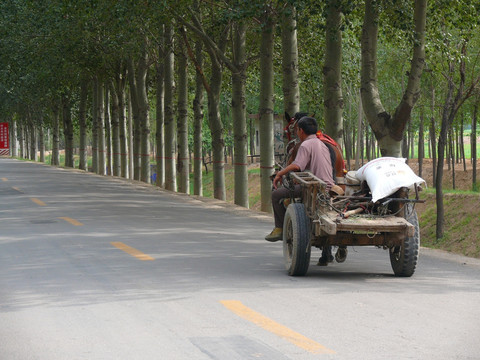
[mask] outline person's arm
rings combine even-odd
[[[285,175],[292,171],[298,171],[301,169],[300,168],[297,164],[293,163],[283,169],[278,172],[277,173],[273,181],[273,185],[276,190],[277,188],[277,184],[280,180],[281,181],[283,175]]]

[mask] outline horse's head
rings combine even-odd
[[[285,114],[285,119],[287,123],[286,127],[284,129],[284,134],[287,138],[289,142],[297,137],[296,131],[297,129],[297,123],[302,117],[307,116],[308,116],[308,113],[300,112],[295,113],[295,114],[292,118],[286,111]]]

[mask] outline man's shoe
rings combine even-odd
[[[270,234],[265,237],[265,241],[266,240],[270,242],[275,242],[281,240],[283,240],[283,230],[284,229],[275,227]]]
[[[334,261],[334,257],[331,255],[326,255],[328,256],[323,256],[319,258],[317,265],[318,266],[327,266],[329,262],[330,263]]]

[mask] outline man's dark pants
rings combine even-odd
[[[275,223],[275,227],[283,229],[284,218],[285,216],[286,210],[282,200],[285,198],[289,198],[291,194],[291,191],[284,187],[280,187],[272,192],[272,205],[274,213]],[[301,185],[295,185],[293,192],[293,197],[300,197],[302,192]]]

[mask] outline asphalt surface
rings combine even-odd
[[[321,251],[314,250],[307,277],[288,277],[284,268],[281,243],[268,243],[262,239],[272,229],[273,221],[271,217],[217,201],[174,194],[148,185],[0,157],[0,359],[281,359],[480,359],[480,261],[422,248],[416,272],[412,278],[394,278],[386,251],[369,247],[350,248],[346,263],[320,267],[314,265]]]

